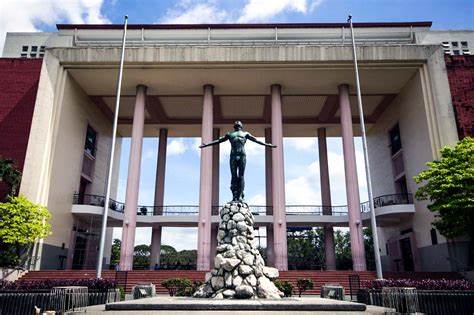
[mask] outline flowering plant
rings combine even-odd
[[[88,279],[66,280],[52,280],[46,279],[44,280],[18,280],[14,282],[8,281],[0,281],[0,292],[5,291],[24,291],[28,292],[35,291],[45,291],[49,290],[54,287],[63,286],[86,286],[91,291],[107,291],[107,290],[115,287],[115,281],[111,280],[101,279]]]
[[[363,281],[361,286],[368,289],[372,289],[379,290],[383,287],[414,287],[421,290],[460,290],[465,291],[474,290],[474,283],[470,281],[466,280],[458,280],[436,279],[424,279],[420,280],[410,279],[385,279],[383,280],[379,280]]]

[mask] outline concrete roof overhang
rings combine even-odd
[[[262,137],[264,128],[270,125],[270,86],[277,83],[282,86],[282,98],[284,129],[285,136],[313,136],[320,125],[327,127],[329,136],[339,136],[338,84],[349,84],[355,134],[359,134],[357,102],[355,95],[351,45],[283,45],[279,46],[232,47],[202,46],[132,47],[126,49],[125,69],[123,77],[119,132],[124,136],[130,135],[135,91],[137,85],[145,84],[148,90],[145,136],[157,136],[159,127],[169,128],[170,136],[200,136],[202,88],[206,84],[213,84],[215,93],[214,120],[217,127],[228,129],[234,120],[242,120],[250,132]],[[406,45],[370,45],[358,47],[361,84],[366,124],[373,124],[431,54],[440,47],[410,44]],[[115,47],[104,48],[55,48],[48,51],[56,58],[107,117],[111,120],[120,50]]]

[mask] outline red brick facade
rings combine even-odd
[[[25,158],[31,124],[35,103],[42,62],[42,59],[0,58],[0,156],[13,159],[18,169],[22,170]],[[0,201],[6,193],[6,188],[4,184],[0,182]]]
[[[452,99],[456,118],[458,132],[460,140],[466,136],[474,136],[474,56],[464,55],[462,56],[446,56],[445,60],[447,69]]]

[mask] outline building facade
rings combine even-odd
[[[265,151],[266,204],[255,208],[256,225],[267,228],[268,262],[281,270],[288,269],[286,233],[289,227],[324,227],[326,234],[326,269],[335,269],[333,227],[350,227],[353,270],[366,270],[362,228],[371,224],[367,204],[360,200],[353,137],[361,135],[354,86],[350,31],[347,24],[325,24],[161,25],[130,25],[128,31],[118,137],[131,137],[131,144],[125,200],[116,201],[121,140],[117,143],[112,184],[113,198],[109,211],[106,245],[111,243],[112,227],[123,227],[120,269],[131,270],[136,227],[152,227],[152,268],[159,263],[161,232],[163,226],[198,227],[197,270],[210,270],[218,225],[219,180],[219,148],[206,148],[201,152],[199,205],[183,209],[163,204],[166,169],[166,146],[168,137],[201,137],[205,143],[229,129],[235,120],[241,120],[253,134],[277,145],[277,149]],[[473,31],[445,32],[430,30],[431,22],[359,23],[354,25],[360,66],[362,96],[368,133],[368,144],[383,267],[387,271],[439,271],[458,270],[467,264],[467,240],[448,242],[430,225],[434,217],[423,202],[412,199],[417,187],[412,178],[426,167],[426,162],[438,158],[441,147],[455,144],[460,137],[473,134],[472,59],[469,52],[474,40]],[[11,33],[7,35],[3,56],[19,63],[42,57],[24,164],[20,192],[33,201],[45,205],[52,213],[53,235],[36,243],[31,269],[92,268],[96,265],[111,140],[113,109],[122,30],[122,25],[58,25],[58,32],[33,34]],[[283,137],[318,137],[322,205],[288,207],[285,201]],[[347,207],[332,207],[329,182],[326,137],[342,137],[347,197]],[[154,205],[138,205],[142,143],[144,137],[155,137],[159,144]],[[105,264],[110,258],[110,246],[105,255]]]

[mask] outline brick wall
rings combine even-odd
[[[451,56],[447,55],[445,58],[453,104],[456,118],[458,132],[460,140],[466,136],[474,136],[474,56],[465,55],[461,56]]]
[[[18,169],[22,170],[26,153],[29,135],[35,102],[41,67],[43,59],[0,58],[0,156],[13,159]],[[6,193],[6,189],[5,184],[0,182],[0,200],[2,200]]]

